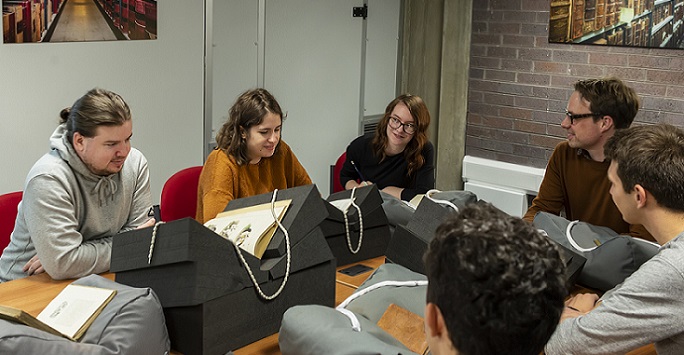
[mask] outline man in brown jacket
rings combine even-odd
[[[567,131],[567,140],[557,145],[550,159],[538,194],[523,219],[531,222],[538,211],[564,215],[568,220],[578,220],[596,225],[608,227],[621,234],[626,234],[654,241],[653,237],[641,226],[626,223],[609,195],[610,184],[607,178],[607,172],[610,162],[604,157],[604,145],[617,129],[628,128],[636,116],[639,106],[639,101],[635,91],[616,78],[581,80],[575,83],[574,91],[570,97],[565,115],[560,126]]]

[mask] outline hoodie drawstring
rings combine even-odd
[[[93,189],[93,194],[98,194],[99,205],[102,206],[106,199],[108,195],[112,201],[118,188],[117,184],[113,181],[112,176],[102,176],[99,180]]]

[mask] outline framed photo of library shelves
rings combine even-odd
[[[157,38],[157,0],[2,0],[2,8],[3,44],[63,42],[112,41],[121,40],[149,40]]]
[[[661,48],[684,48],[684,0],[551,0],[550,5],[549,43],[570,43],[621,46]]]

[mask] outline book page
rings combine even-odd
[[[271,203],[262,204],[220,213],[217,217],[206,222],[205,226],[221,236],[232,241],[242,249],[260,259],[269,243],[276,231],[277,226],[271,211]],[[288,199],[274,202],[274,206],[275,214],[279,221],[283,218],[285,211],[292,201]]]
[[[106,304],[112,299],[116,292],[115,290],[70,284],[48,304],[44,310],[38,315],[37,319],[70,338],[77,339],[85,332],[85,330],[99,314]]]
[[[19,323],[59,336],[64,336],[64,335],[40,321],[28,313],[24,312],[23,310],[12,307],[0,305],[0,319],[4,319],[13,322]]]
[[[416,209],[422,200],[422,198],[426,195],[422,194],[418,194],[412,198],[407,204],[410,206],[414,209]]]
[[[341,211],[344,212],[351,206],[352,200],[351,198],[347,198],[345,199],[341,199],[337,200],[329,201],[329,203]]]

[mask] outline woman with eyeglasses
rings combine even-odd
[[[435,187],[434,166],[434,147],[428,140],[427,132],[430,122],[430,114],[424,102],[419,96],[404,93],[389,103],[382,118],[379,122],[374,134],[367,134],[357,138],[348,145],[346,153],[346,160],[340,172],[340,183],[347,189],[374,184],[381,190],[399,199],[409,201],[418,194],[423,194]]]
[[[226,208],[227,204],[232,200],[270,192],[276,189],[284,189],[313,183],[289,146],[281,138],[283,119],[283,113],[280,106],[271,93],[264,89],[259,88],[246,91],[240,95],[230,110],[229,118],[216,135],[217,148],[208,156],[201,173],[199,183],[196,219],[203,223],[215,217]]]

